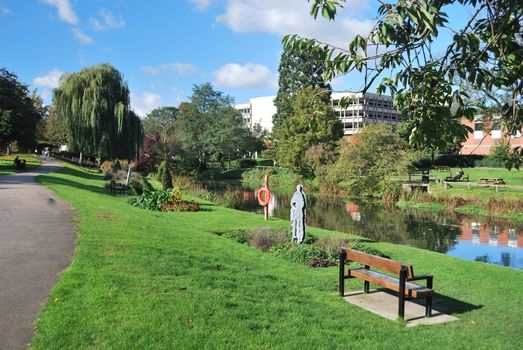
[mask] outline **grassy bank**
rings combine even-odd
[[[277,191],[288,192],[293,192],[297,184],[302,184],[306,191],[318,191],[317,180],[305,179],[299,175],[284,168],[266,168],[264,169],[252,169],[244,172],[242,176],[243,178],[243,183],[251,187],[255,187],[263,185],[265,175],[269,175],[270,187]]]
[[[29,171],[39,167],[41,163],[40,159],[31,154],[13,154],[11,155],[4,155],[0,156],[0,176],[5,175],[10,175],[16,173],[25,171]],[[20,160],[26,160],[26,170],[14,169],[13,165],[14,159],[18,156]]]
[[[503,179],[507,185],[512,185],[523,186],[523,172],[514,169],[510,171],[506,169],[498,168],[464,168],[463,171],[468,174],[471,182],[476,183],[481,178],[503,178]],[[450,174],[455,175],[461,168],[455,168],[448,172],[441,172],[440,174],[447,176]],[[433,174],[438,175],[438,172],[434,173],[430,173]]]
[[[38,318],[37,331],[32,343],[34,349],[74,349],[97,348],[138,349],[232,348],[339,349],[435,348],[486,349],[518,349],[523,341],[522,311],[523,271],[468,261],[414,248],[384,243],[368,243],[395,259],[413,263],[417,273],[433,273],[436,292],[435,308],[457,316],[459,321],[438,326],[406,328],[399,322],[392,322],[345,302],[337,294],[337,268],[310,269],[213,234],[233,229],[265,226],[288,227],[288,221],[270,220],[267,225],[261,216],[203,203],[205,211],[170,213],[152,212],[129,206],[126,196],[108,196],[99,177],[68,165],[62,172],[39,177],[39,181],[70,202],[76,209],[79,235],[73,264],[63,274]],[[342,234],[316,229],[310,229],[317,236]],[[350,282],[351,287],[361,289],[363,283]]]
[[[487,187],[476,185],[480,178],[502,178],[508,186],[522,186],[523,173],[516,170],[509,171],[505,169],[491,168],[467,168],[463,170],[470,178],[470,183],[462,182],[450,183],[450,187],[446,189],[441,185],[434,183],[430,185],[431,194],[414,195],[396,203],[399,208],[415,208],[434,211],[443,211],[447,210],[467,214],[478,215],[486,217],[498,217],[517,221],[523,223],[523,188],[500,186],[497,192],[493,185]],[[460,169],[451,169],[451,172],[434,172],[430,174],[444,179],[451,173],[455,173]]]

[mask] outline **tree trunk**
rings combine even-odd
[[[83,154],[84,153],[80,152],[79,157],[79,165],[82,165],[83,159]]]

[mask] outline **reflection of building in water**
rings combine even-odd
[[[271,192],[271,198],[269,204],[269,216],[274,217],[275,213],[275,211],[278,207],[277,199],[275,194]]]
[[[492,245],[497,246],[498,242],[497,235],[498,235],[497,228],[496,226],[492,226],[488,228],[489,240],[488,244]]]
[[[515,229],[508,229],[508,238],[507,245],[511,247],[517,247],[518,240],[518,236]]]
[[[243,194],[243,200],[246,202],[252,201],[255,197],[256,193],[249,191],[244,191]]]
[[[523,248],[523,233],[518,234],[515,229],[508,229],[510,228],[501,229],[497,226],[493,225],[487,225],[474,222],[470,223],[463,221],[461,227],[461,233],[458,240],[471,241],[476,244],[486,244],[494,246],[507,246],[517,248]]]
[[[349,201],[346,205],[346,210],[348,214],[349,214],[353,221],[360,222],[361,220],[361,214],[359,210],[359,206],[357,204],[350,202]]]

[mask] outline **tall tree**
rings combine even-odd
[[[327,91],[323,96],[326,100],[326,102],[330,101],[330,94],[331,88],[329,84],[325,82],[323,77],[324,69],[323,64],[307,51],[301,51],[289,46],[284,48],[280,61],[279,68],[279,86],[275,102],[277,112],[273,117],[273,128],[276,134],[286,120],[292,116],[294,112],[293,107],[294,100],[299,92],[306,87],[319,87]]]
[[[38,123],[46,112],[41,102],[41,98],[34,92],[30,95],[27,86],[19,82],[17,76],[4,68],[0,68],[0,145],[7,145],[15,140],[20,148],[32,148],[35,144],[35,136]]]
[[[159,143],[162,147],[162,158],[165,160],[174,155],[175,150],[179,148],[179,141],[176,132],[176,124],[179,112],[178,108],[170,106],[172,107],[162,107],[154,109],[147,115],[143,121],[145,137],[151,137],[155,138],[159,135]]]
[[[207,83],[202,85],[194,85],[190,103],[185,103],[180,106],[180,127],[179,132],[185,148],[197,157],[200,168],[204,168],[208,159],[222,160],[224,156],[228,155],[232,153],[232,147],[239,147],[236,145],[237,137],[237,127],[243,127],[243,122],[239,113],[232,107],[234,100],[229,96],[225,95],[221,92],[214,90],[211,84]]]
[[[143,130],[140,118],[129,108],[129,89],[120,72],[108,64],[99,64],[101,65],[85,68],[77,73],[65,75],[61,78],[60,86],[54,90],[53,104],[60,117],[64,119],[69,131],[69,143],[71,150],[110,159],[118,158],[135,159],[138,154],[139,148],[143,139]]]
[[[468,129],[459,123],[460,117],[473,118],[475,110],[472,104],[468,103],[468,93],[457,88],[459,82],[467,83],[494,96],[501,90],[510,91],[511,99],[502,107],[502,117],[510,132],[521,129],[523,122],[522,103],[523,83],[523,9],[520,0],[399,0],[389,3],[380,1],[376,24],[367,35],[358,35],[344,48],[294,36],[284,38],[284,46],[307,52],[324,62],[326,68],[324,76],[328,79],[356,70],[365,73],[361,91],[366,92],[377,79],[382,79],[377,88],[380,93],[388,91],[393,95],[395,105],[403,111],[405,117],[411,119],[412,131],[410,140],[412,144],[428,142],[435,129],[445,128],[457,137],[466,136]],[[320,14],[330,20],[334,20],[339,7],[343,6],[345,0],[312,0],[311,14],[316,18]],[[462,6],[464,14],[468,14],[463,26],[457,30],[449,28],[446,11],[451,6]],[[444,50],[433,42],[441,38],[440,32],[447,32],[452,37]]]
[[[372,124],[364,127],[360,133],[356,135],[351,142],[342,142],[339,158],[329,172],[328,177],[331,182],[336,184],[349,181],[351,189],[354,194],[366,196],[382,196],[398,182],[391,177],[398,175],[404,175],[416,154],[409,149],[408,143],[400,138],[388,125],[380,124]]]
[[[43,139],[45,142],[57,147],[64,145],[67,145],[69,140],[68,135],[68,129],[64,122],[57,114],[55,109],[52,106],[48,111],[47,115],[43,121]]]
[[[338,117],[336,116],[329,103],[325,103],[325,95],[328,95],[328,91],[318,88],[305,87],[297,96],[293,106],[294,114],[283,123],[280,132],[281,140],[276,146],[276,155],[277,159],[280,164],[304,175],[310,175],[311,169],[305,157],[305,152],[311,147],[315,145],[322,144],[328,148],[333,148],[336,141],[340,139],[343,135],[342,125]]]
[[[224,168],[224,162],[227,158],[229,161],[238,155],[238,154],[245,145],[245,141],[248,139],[249,135],[248,129],[245,125],[240,112],[233,107],[231,106],[221,108],[216,116],[214,121],[209,127],[207,131],[206,144],[207,148],[214,159],[220,161],[221,167]]]

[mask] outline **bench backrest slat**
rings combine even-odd
[[[345,253],[346,261],[359,263],[363,265],[367,265],[385,271],[399,275],[403,265],[407,268],[407,278],[413,278],[414,276],[413,269],[412,265],[404,264],[385,258],[365,253],[355,250],[348,248],[341,248]]]

